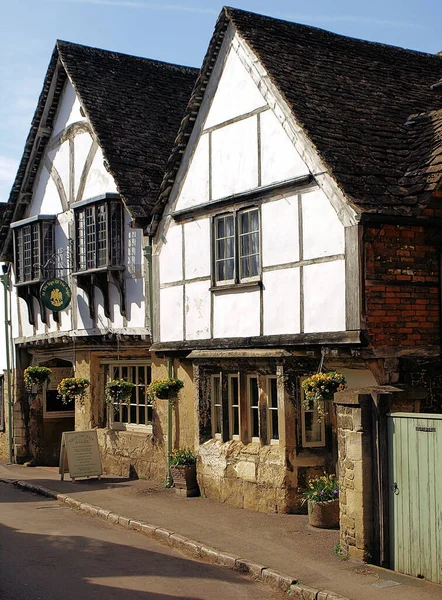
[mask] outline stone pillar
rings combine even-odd
[[[388,508],[382,500],[387,478],[385,466],[387,448],[380,448],[386,438],[386,424],[379,428],[381,412],[384,416],[388,409],[388,402],[384,401],[399,389],[388,386],[380,386],[346,391],[336,393],[334,402],[336,407],[337,417],[338,452],[338,470],[340,489],[340,544],[344,555],[363,560],[383,561],[378,557],[383,554],[381,548],[386,538],[376,533],[380,528],[384,531],[386,526],[385,517]]]

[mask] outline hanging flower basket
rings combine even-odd
[[[32,392],[34,387],[40,390],[47,384],[52,373],[52,371],[50,368],[37,366],[32,366],[27,368],[24,372],[24,382],[25,388],[28,392]]]
[[[304,391],[304,398],[303,402],[305,410],[311,410],[312,407],[317,410],[318,416],[318,421],[321,422],[327,413],[327,408],[325,402],[333,400],[334,393],[345,389],[347,386],[345,378],[342,374],[335,371],[331,371],[326,373],[317,373],[304,380],[301,385]]]
[[[58,394],[64,404],[68,404],[73,401],[77,400],[82,402],[87,389],[90,385],[90,380],[83,378],[64,378],[59,384],[57,388]]]
[[[132,392],[135,386],[134,383],[127,381],[123,379],[115,379],[110,381],[106,384],[105,393],[105,400],[107,404],[111,404],[123,402],[129,404],[132,396]]]
[[[174,378],[166,378],[164,379],[152,381],[147,388],[147,395],[150,401],[153,403],[158,399],[167,399],[173,403],[176,402],[179,391],[183,388],[184,384],[182,380]]]

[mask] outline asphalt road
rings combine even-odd
[[[279,600],[286,596],[228,569],[194,560],[139,533],[128,531],[77,512],[55,501],[16,489],[9,485],[0,482],[0,600],[114,600],[137,600],[141,599],[158,600],[184,599],[189,600]]]

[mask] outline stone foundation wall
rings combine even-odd
[[[202,495],[219,502],[224,502],[243,508],[247,508],[269,513],[288,512],[297,493],[296,489],[286,488],[285,450],[277,445],[261,447],[258,443],[245,445],[237,441],[222,442],[218,440],[210,440],[199,447],[199,460],[197,469],[198,481]]]

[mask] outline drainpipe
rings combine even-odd
[[[10,265],[6,264],[2,265],[3,274],[0,278],[4,287],[4,296],[5,334],[6,356],[6,368],[7,390],[8,418],[8,438],[9,460],[9,464],[13,464],[13,438],[12,415],[12,406],[10,360],[9,325],[10,327],[9,312],[9,308],[8,304],[9,300],[8,295],[10,279]]]
[[[173,486],[173,482],[170,470],[170,457],[172,450],[172,406],[170,398],[168,400],[167,430],[167,461],[166,466],[167,470],[166,487],[169,488]],[[173,378],[173,359],[168,359],[168,374],[169,378]]]
[[[148,298],[149,306],[150,332],[150,337],[153,342],[153,306],[152,273],[152,238],[153,237],[149,236],[149,245],[144,247],[144,254],[147,261],[148,267]]]

